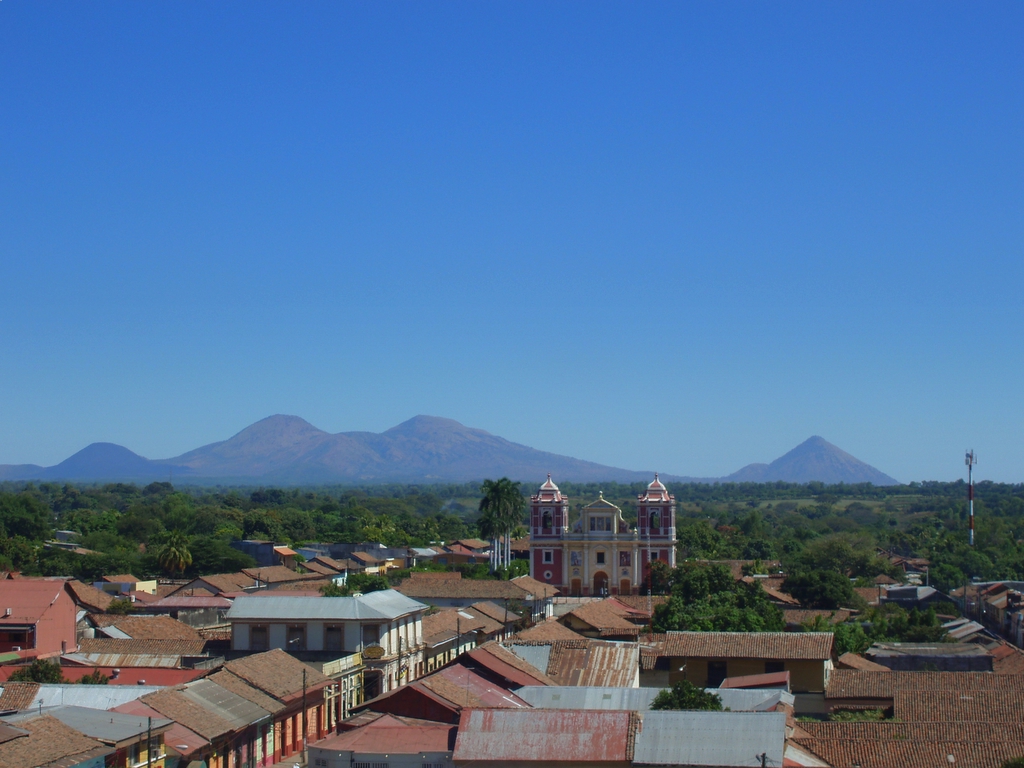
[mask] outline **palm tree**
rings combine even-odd
[[[170,535],[158,554],[158,564],[173,577],[175,573],[184,571],[193,561],[189,548],[189,540],[182,532],[175,530]]]
[[[525,501],[520,489],[521,482],[513,482],[506,476],[497,481],[485,480],[481,489],[483,496],[478,509],[493,520],[492,532],[504,535],[504,545],[499,554],[498,563],[499,567],[503,564],[507,567],[510,562],[510,540],[512,530],[522,523],[522,519]]]
[[[496,521],[495,517],[490,510],[484,510],[477,524],[481,537],[491,542],[490,559],[490,568],[492,572],[497,570],[499,557],[498,544],[500,533],[500,527]]]

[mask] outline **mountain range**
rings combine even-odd
[[[622,469],[537,450],[445,418],[419,415],[382,433],[358,432],[328,433],[295,416],[277,415],[258,421],[227,440],[206,445],[170,459],[149,460],[113,443],[93,443],[56,466],[0,465],[0,480],[76,480],[80,481],[149,480],[180,480],[187,483],[298,484],[404,482],[462,482],[505,476],[532,484],[550,473],[557,478],[581,482],[617,481],[626,483],[650,479],[653,472]],[[816,436],[769,464],[751,464],[724,478],[697,478],[663,475],[666,480],[712,482],[802,482],[895,484],[899,482]]]

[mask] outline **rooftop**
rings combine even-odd
[[[277,649],[247,656],[224,663],[224,668],[233,674],[278,700],[285,700],[301,692],[304,672],[307,689],[316,689],[329,682],[329,679],[313,668],[303,663],[281,650]]]
[[[455,727],[449,724],[425,724],[411,725],[398,718],[386,714],[375,719],[367,725],[332,736],[312,744],[311,748],[353,752],[357,754],[377,754],[385,751],[391,754],[417,754],[423,752],[448,752],[453,748],[455,740]]]
[[[45,715],[20,722],[17,727],[29,732],[28,736],[10,740],[0,744],[0,765],[4,768],[26,768],[30,766],[54,766],[58,768],[70,767],[110,754],[114,749],[78,732],[54,717]]]
[[[394,590],[382,590],[355,597],[319,597],[272,595],[263,597],[245,596],[236,599],[227,615],[228,620],[391,620],[419,611],[426,610],[427,606]]]
[[[625,762],[630,760],[631,745],[637,719],[634,713],[619,711],[588,711],[521,709],[487,710],[466,709],[461,715],[454,753],[454,761],[485,761],[495,763],[515,762],[568,763],[595,762]]]
[[[57,579],[38,579],[21,578],[13,580],[0,580],[0,625],[9,624],[33,624],[39,620],[65,589],[65,581]],[[6,615],[7,610],[10,614]]]
[[[149,723],[148,718],[78,706],[61,706],[48,710],[46,714],[53,717],[82,734],[107,744],[116,745],[122,742],[133,741],[145,736],[150,727],[155,735],[163,732],[173,723],[169,719],[156,719]],[[30,712],[9,718],[9,722],[16,723],[39,716]]]
[[[696,658],[744,658],[798,660],[826,660],[832,657],[834,646],[834,635],[830,632],[807,632],[799,633],[777,632],[668,632],[665,637],[664,646],[660,652],[662,656]]]
[[[768,765],[782,766],[785,743],[786,717],[785,713],[751,712],[652,711],[643,713],[641,726],[636,738],[633,760],[636,764],[680,766],[759,766],[764,764],[759,756],[763,754]]]

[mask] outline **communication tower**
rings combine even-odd
[[[973,449],[966,452],[965,459],[965,463],[968,468],[968,488],[969,510],[969,545],[974,546],[974,510],[973,503],[974,499],[973,482],[973,466],[977,464],[977,459]]]

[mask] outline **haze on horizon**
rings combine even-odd
[[[0,276],[0,463],[56,464],[93,441],[112,441],[155,459],[226,438],[271,413],[294,413],[328,432],[385,430],[419,413],[440,415],[535,448],[614,466],[717,477],[781,455],[814,434],[904,481],[962,478],[964,449],[979,453],[976,479],[1023,482],[1024,315],[1020,293],[1024,269],[1024,7],[1013,3],[908,5],[594,4],[99,4],[57,7],[9,0],[0,4]]]

